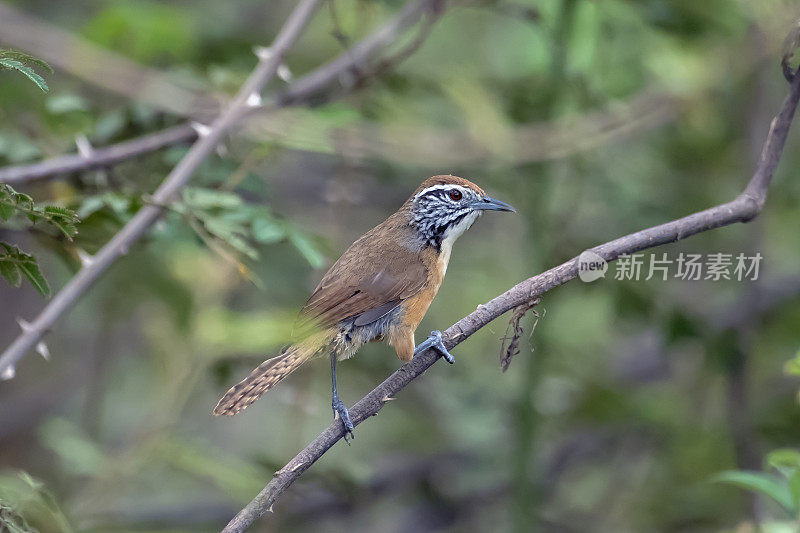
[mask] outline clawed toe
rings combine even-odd
[[[418,345],[415,350],[415,355],[429,348],[434,348],[449,364],[454,364],[455,360],[453,355],[448,351],[443,342],[441,332],[437,330],[433,330],[427,339]]]
[[[335,416],[338,415],[344,425],[345,431],[344,439],[350,445],[350,439],[354,439],[354,432],[353,434],[354,427],[348,410],[340,399],[337,397],[332,402],[332,408]]]

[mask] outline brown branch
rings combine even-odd
[[[800,75],[795,75],[792,80],[790,90],[779,113],[773,120],[755,172],[743,193],[732,201],[673,221],[624,236],[591,249],[607,261],[612,261],[624,254],[629,254],[680,240],[705,231],[739,222],[746,222],[757,216],[763,207],[768,189],[784,147],[800,96]],[[485,304],[444,331],[443,340],[448,349],[452,349],[477,331],[508,311],[534,300],[552,289],[578,277],[578,255],[564,263],[518,284]],[[258,518],[268,512],[283,492],[330,449],[345,434],[341,422],[336,420],[284,466],[258,495],[234,517],[224,529],[222,533],[237,533],[243,531]],[[435,363],[440,356],[433,350],[427,350],[402,366],[352,407],[350,413],[353,423],[357,425],[378,413],[388,401]]]

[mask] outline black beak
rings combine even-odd
[[[507,211],[515,213],[517,212],[513,207],[506,203],[496,199],[487,196],[482,199],[472,203],[470,206],[475,210],[488,210]]]

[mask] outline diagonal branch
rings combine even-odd
[[[188,182],[198,167],[215,149],[235,124],[261,102],[260,94],[264,86],[274,77],[283,58],[297,38],[315,10],[320,0],[301,0],[292,12],[269,50],[259,54],[259,62],[231,104],[198,139],[186,155],[170,173],[154,194],[152,203],[142,208],[95,256],[84,262],[82,268],[48,304],[34,321],[23,326],[23,331],[0,357],[0,375],[13,375],[13,369],[17,361],[41,340],[43,335],[68,308],[121,256],[127,253],[130,248],[164,213],[160,206],[169,203]]]
[[[366,75],[375,75],[366,70],[370,59],[386,49],[410,28],[422,19],[426,20],[428,28],[441,14],[445,7],[444,0],[417,0],[407,3],[396,16],[377,30],[331,61],[294,81],[278,95],[267,111],[315,100],[329,99],[336,93],[352,90]],[[0,182],[14,184],[44,179],[60,174],[107,166],[172,145],[193,142],[197,140],[197,132],[188,123],[134,139],[94,150],[89,157],[78,154],[59,156],[37,163],[0,168]],[[260,122],[270,118],[266,111],[248,118],[249,125],[258,126]],[[393,61],[394,67],[407,57],[409,53]],[[0,15],[4,12],[0,3]]]
[[[790,90],[779,113],[773,120],[755,172],[743,193],[734,200],[685,217],[624,236],[591,249],[608,262],[624,254],[629,254],[680,240],[705,231],[739,222],[746,222],[757,216],[763,207],[769,186],[781,156],[800,97],[800,74],[795,74],[791,82]],[[578,274],[578,255],[564,263],[518,284],[460,320],[444,332],[443,339],[447,348],[452,349],[477,331],[508,311],[537,298],[554,288],[576,278]],[[260,493],[229,522],[222,533],[238,533],[243,531],[259,517],[270,511],[281,494],[338,441],[345,434],[341,422],[337,419],[281,469]],[[357,403],[348,411],[355,426],[377,413],[388,401],[435,363],[440,356],[430,348],[401,367]]]

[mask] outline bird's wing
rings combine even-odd
[[[320,327],[328,327],[346,319],[355,318],[357,324],[362,325],[372,322],[389,313],[404,300],[419,293],[428,283],[428,269],[417,253],[397,242],[376,242],[370,236],[370,232],[352,245],[325,275],[309,299],[302,313],[304,318],[312,320]]]

